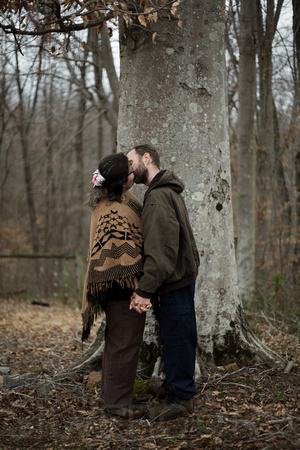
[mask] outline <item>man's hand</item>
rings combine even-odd
[[[150,309],[152,305],[149,299],[141,297],[135,293],[131,296],[131,298],[130,309],[134,309],[139,313],[141,314],[148,311],[149,307]]]

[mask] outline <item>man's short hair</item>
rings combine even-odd
[[[159,169],[160,169],[160,158],[157,149],[156,149],[152,146],[149,144],[141,144],[143,145],[138,145],[134,147],[134,149],[138,155],[142,156],[146,153],[149,153],[152,159],[153,164]]]

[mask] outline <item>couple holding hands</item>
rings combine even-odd
[[[174,173],[168,170],[160,170],[159,152],[149,144],[136,146],[125,155],[120,153],[107,156],[100,163],[93,177],[93,186],[86,203],[92,210],[89,253],[82,309],[83,327],[82,340],[87,339],[96,315],[102,311],[106,313],[105,346],[102,363],[102,386],[106,413],[125,418],[139,418],[145,415],[152,420],[167,420],[193,411],[193,398],[196,394],[194,377],[197,337],[194,302],[195,282],[198,271],[199,257],[184,201],[181,196],[184,186]],[[146,406],[133,404],[133,390],[146,315],[154,300],[159,302],[159,324],[165,375],[165,381],[150,381],[149,390],[152,394],[165,398],[165,402],[146,411]],[[148,186],[144,198],[143,207],[130,190],[134,183]]]

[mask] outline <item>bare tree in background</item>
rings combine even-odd
[[[98,149],[99,147],[98,157],[99,161],[107,154],[114,152],[116,149],[116,141],[119,94],[119,82],[115,67],[109,34],[106,24],[104,24],[100,34],[94,29],[90,29],[88,35],[88,45],[87,50],[91,51],[93,64],[94,76],[94,83],[97,99],[94,103],[98,111]],[[104,142],[104,121],[105,119],[111,127],[111,137],[112,143],[111,147],[107,149],[107,142]],[[103,68],[106,72],[110,88],[110,94],[105,92],[103,81]]]
[[[40,92],[40,80],[42,60],[42,53],[39,48],[33,57],[33,61],[28,71],[36,71],[37,75],[35,79],[35,84],[31,95],[26,95],[27,84],[29,77],[22,78],[20,68],[20,56],[17,44],[15,47],[15,64],[16,70],[15,74],[16,78],[18,97],[18,108],[15,117],[16,117],[17,127],[20,138],[23,159],[25,184],[27,203],[29,214],[29,219],[31,234],[31,242],[33,252],[39,252],[39,238],[35,200],[33,190],[33,177],[30,159],[30,154],[29,150],[30,146],[30,134],[32,122],[35,113]]]
[[[238,138],[237,194],[238,198],[237,207],[237,215],[238,225],[237,234],[238,238],[237,257],[239,285],[243,296],[250,297],[255,283],[255,185],[256,153],[255,130],[256,88],[256,45],[255,40],[257,13],[256,10],[256,0],[242,0],[240,4],[240,12],[239,23],[240,27],[239,40],[239,48],[240,52],[239,63],[239,75],[238,88],[239,102],[237,134]]]
[[[283,2],[261,1],[255,3],[259,14],[255,13],[254,5],[250,8],[253,14],[244,19],[243,8],[250,7],[252,2],[237,2],[229,1],[227,48],[230,56],[229,62],[230,86],[229,108],[232,146],[233,156],[238,155],[238,162],[245,162],[243,167],[237,166],[232,158],[232,164],[235,171],[233,180],[238,179],[234,186],[234,193],[239,200],[235,205],[235,219],[239,224],[237,228],[238,242],[237,248],[240,286],[243,292],[247,292],[247,284],[253,280],[253,285],[259,284],[261,279],[270,280],[275,276],[291,278],[291,271],[294,250],[290,243],[298,241],[289,234],[294,234],[299,224],[295,225],[295,212],[290,210],[292,203],[296,209],[295,177],[296,165],[294,153],[289,150],[291,130],[297,138],[297,115],[295,106],[297,91],[294,87],[295,80],[290,36],[285,35],[288,31],[288,24],[284,29],[282,22],[277,33]],[[255,26],[252,42],[243,47],[243,29],[250,26],[250,18]],[[259,90],[252,70],[253,66],[249,61],[244,70],[245,53],[253,56],[253,51],[260,56],[255,61]],[[254,104],[250,94],[250,89],[254,89],[254,99],[256,107],[254,128],[250,117],[246,118]],[[253,212],[253,187],[252,177],[254,161],[251,156],[256,156],[255,201],[255,209]],[[255,238],[260,247],[251,244],[254,235],[253,228],[253,216],[255,212]],[[255,131],[255,152],[251,154],[253,146],[253,131]],[[256,264],[255,273],[252,268],[254,255]],[[236,41],[239,41],[240,55],[236,48]],[[243,269],[241,264],[248,262],[249,266]],[[236,101],[236,91],[238,91],[239,102]],[[238,89],[235,83],[239,76]],[[272,69],[273,61],[276,61],[274,70]],[[253,86],[249,81],[252,76]],[[238,113],[239,122],[235,121]],[[240,182],[244,183],[242,190]]]
[[[272,198],[273,200],[275,154],[274,123],[274,107],[272,85],[272,74],[273,70],[272,53],[272,45],[282,6],[284,0],[278,0],[276,7],[274,0],[267,0],[267,9],[265,15],[263,13],[261,0],[257,0],[257,17],[258,21],[257,32],[259,75],[259,95],[258,128],[257,135],[258,143],[257,156],[256,195],[257,207],[256,230],[256,263],[259,271],[263,272],[270,257],[271,239],[271,225],[273,210]]]
[[[3,189],[8,177],[11,172],[11,168],[9,164],[9,154],[11,150],[15,136],[14,129],[12,126],[12,120],[15,112],[15,108],[11,100],[11,91],[13,86],[12,77],[9,76],[9,68],[10,64],[8,55],[7,46],[9,47],[9,39],[3,39],[2,42],[0,54],[0,64],[1,68],[0,81],[0,158],[1,172],[0,185],[1,189],[0,196],[0,202],[2,212],[3,210]]]
[[[44,232],[45,236],[44,241],[44,251],[47,253],[53,244],[50,239],[51,233],[51,229],[53,225],[53,219],[55,212],[55,192],[54,173],[53,162],[55,146],[54,117],[54,76],[50,75],[46,82],[44,82],[43,91],[43,99],[45,123],[45,129],[46,127],[45,136],[46,158],[46,168],[45,191],[45,228]]]
[[[299,115],[300,111],[300,4],[298,0],[293,0],[293,48],[294,52],[293,59],[293,66],[294,94],[290,122],[284,138],[282,156],[282,162],[284,177],[288,194],[288,202],[290,214],[290,234],[288,242],[287,251],[289,264],[288,269],[288,276],[289,280],[296,284],[298,280],[297,276],[299,264],[300,243],[299,232],[300,214],[299,210],[300,198],[299,172],[297,173],[297,167],[299,171],[300,150],[299,152],[300,134],[300,119]]]

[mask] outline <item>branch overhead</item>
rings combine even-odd
[[[104,22],[121,19],[125,21],[126,27],[136,22],[145,27],[149,24],[158,20],[159,15],[164,14],[177,19],[180,27],[181,25],[180,16],[177,9],[182,0],[125,0],[121,1],[107,0],[30,0],[26,2],[19,0],[3,0],[0,5],[0,27],[6,34],[35,36],[62,33],[69,33],[91,28],[96,28],[100,31]]]

